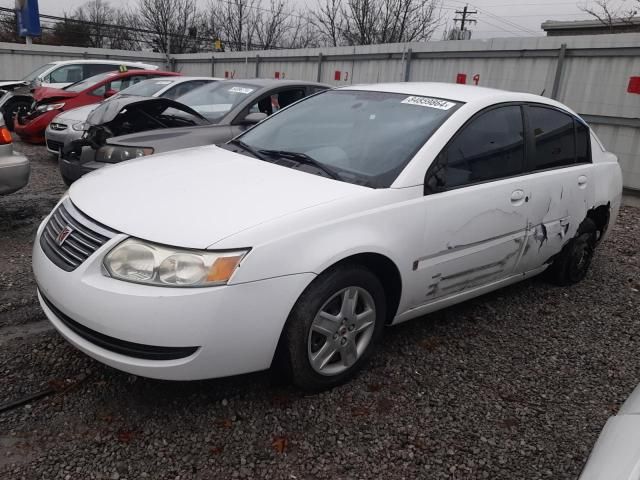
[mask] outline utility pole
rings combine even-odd
[[[456,11],[455,13],[462,16],[461,18],[454,18],[454,22],[460,22],[460,31],[463,32],[465,31],[465,24],[467,23],[471,24],[472,23],[477,23],[477,20],[468,18],[469,16],[474,15],[478,13],[477,11],[469,11],[466,5],[462,11]]]

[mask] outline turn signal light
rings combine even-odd
[[[239,256],[223,257],[217,259],[212,266],[207,277],[208,282],[227,282],[235,270],[240,261],[245,255],[237,255]]]
[[[12,137],[10,131],[4,126],[0,128],[0,145],[4,145],[13,143],[12,142]]]

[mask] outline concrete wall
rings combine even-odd
[[[533,93],[556,98],[586,117],[609,150],[618,155],[624,172],[625,187],[640,190],[640,95],[627,93],[629,77],[640,74],[640,33],[565,37],[545,37],[376,45],[372,46],[173,55],[171,64],[176,70],[188,75],[210,75],[240,79],[260,77],[317,80],[337,86],[364,83],[411,81],[455,82],[458,74],[467,74],[467,83],[472,84],[475,75],[481,86]],[[19,78],[44,63],[54,60],[77,58],[103,58],[137,60],[164,66],[167,60],[163,54],[63,47],[35,46],[28,49],[23,45],[0,43],[0,79]]]

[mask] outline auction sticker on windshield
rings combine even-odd
[[[455,103],[442,100],[434,98],[417,96],[412,96],[405,98],[401,103],[405,104],[421,106],[430,108],[434,108],[442,110],[448,110],[452,108],[457,105]]]
[[[233,87],[228,90],[231,93],[238,93],[249,94],[254,91],[252,90],[254,89],[243,87],[239,87],[235,86],[237,87]]]

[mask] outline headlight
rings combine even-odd
[[[248,251],[244,250],[217,252],[202,251],[171,248],[135,239],[127,239],[112,250],[105,256],[104,265],[108,273],[111,277],[130,282],[160,286],[183,287],[206,287],[226,284]]]
[[[40,105],[35,108],[35,110],[42,113],[46,112],[60,109],[64,107],[65,103],[56,103],[52,104],[46,104]]]
[[[153,148],[141,147],[137,147],[115,146],[108,145],[102,147],[97,151],[96,158],[96,162],[109,163],[116,163],[153,154],[154,150]]]
[[[86,130],[86,123],[84,122],[79,122],[81,123],[76,123],[72,125],[72,129],[76,131],[82,131]]]

